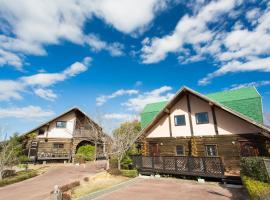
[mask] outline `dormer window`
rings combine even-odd
[[[56,128],[66,128],[66,123],[68,122],[64,121],[56,121]]]

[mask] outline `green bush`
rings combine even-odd
[[[25,171],[17,172],[16,175],[12,176],[13,177],[4,178],[4,179],[0,181],[0,187],[11,184],[18,182],[34,177],[38,175],[37,171],[33,170],[28,170],[30,171]]]
[[[124,169],[129,169],[130,165],[132,164],[132,160],[129,155],[126,154],[122,160],[121,163],[121,168]]]
[[[262,157],[246,157],[241,159],[241,175],[250,177],[256,180],[264,182],[268,182],[269,181],[268,178],[267,170],[266,170],[264,162]]]
[[[79,147],[76,154],[79,155],[80,155],[85,159],[83,160],[89,161],[93,161],[95,156],[95,147],[91,145],[86,145]]]
[[[252,200],[269,200],[270,198],[270,184],[258,181],[253,179],[246,176],[242,176],[242,180],[244,185],[248,191],[249,195],[251,199]]]
[[[138,171],[136,170],[121,170],[121,174],[124,176],[128,177],[133,178],[138,176]]]

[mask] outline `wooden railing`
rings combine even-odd
[[[52,152],[38,152],[37,156],[37,160],[69,160],[71,158],[71,154],[66,152],[56,152],[50,151]]]
[[[132,155],[134,168],[135,166],[139,171],[144,172],[160,173],[169,174],[187,175],[207,177],[218,177],[222,178],[224,175],[224,167],[222,161],[220,157],[202,157],[180,156],[162,156],[154,157],[150,156]]]

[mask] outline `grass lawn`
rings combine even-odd
[[[30,170],[26,171],[22,171],[18,172],[13,176],[8,177],[3,179],[3,180],[0,181],[0,187],[1,187],[11,184],[25,180],[36,176],[39,175],[38,171],[36,170]]]
[[[95,192],[99,190],[106,189],[110,187],[118,184],[125,181],[129,180],[131,179],[126,177],[120,176],[116,176],[108,174],[110,173],[104,172],[102,172],[92,177],[87,178],[86,177],[84,181],[81,181],[81,185],[73,189],[71,193],[72,199],[76,199],[83,196],[93,192]]]

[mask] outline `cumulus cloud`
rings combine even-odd
[[[52,44],[56,45],[61,43],[61,41],[68,41],[80,45],[89,44],[92,49],[99,50],[107,50],[112,56],[119,56],[123,54],[123,45],[117,42],[109,43],[92,36],[86,36],[83,30],[85,23],[90,22],[94,15],[119,31],[128,34],[141,31],[152,21],[157,13],[166,8],[170,1],[156,0],[93,0],[89,1],[83,0],[49,0],[45,1],[39,0],[30,0],[26,2],[18,0],[2,0],[0,3],[0,22],[2,27],[6,27],[4,33],[0,34],[0,39],[1,45],[0,50],[0,65],[11,65],[17,67],[22,67],[23,58],[17,53],[36,55],[46,55],[46,51],[45,46]]]
[[[24,90],[24,86],[19,82],[10,80],[0,80],[0,101],[3,101],[13,99],[22,99],[21,92],[25,91]]]
[[[29,76],[25,76],[21,77],[16,80],[0,80],[0,101],[14,99],[22,99],[21,92],[32,89],[36,95],[47,100],[54,100],[58,97],[52,90],[47,88],[57,83],[65,80],[69,78],[77,75],[87,70],[91,62],[91,57],[87,57],[81,62],[76,62],[71,65],[61,72],[57,73],[49,73],[43,72]]]
[[[24,107],[14,107],[4,108],[0,108],[0,118],[15,118],[29,120],[38,120],[49,117],[53,116],[55,114],[53,111],[49,110],[43,110],[41,107],[37,106],[28,106]]]
[[[195,9],[192,15],[184,15],[178,22],[173,32],[160,38],[156,37],[150,38],[146,38],[142,43],[141,56],[142,62],[147,64],[152,63],[156,63],[164,60],[169,53],[174,53],[178,55],[178,59],[181,64],[200,61],[207,58],[211,58],[214,65],[218,67],[217,70],[207,75],[199,81],[199,85],[205,85],[211,82],[213,78],[230,73],[253,71],[270,72],[270,33],[269,29],[270,19],[270,4],[266,2],[262,2],[264,9],[260,8],[251,8],[247,11],[245,6],[248,2],[237,0],[220,0],[218,1],[211,1],[207,3],[199,9]],[[246,17],[249,26],[246,26],[242,19]],[[239,13],[245,13],[243,17],[239,19]],[[228,21],[233,22],[235,24],[229,24]]]
[[[113,120],[128,121],[129,121],[133,120],[138,119],[138,115],[131,114],[115,113],[108,113],[104,115],[104,119]]]
[[[137,96],[133,98],[128,99],[126,102],[122,103],[123,106],[128,107],[126,108],[130,111],[138,112],[141,112],[145,105],[151,103],[162,101],[166,101],[172,98],[173,94],[168,91],[171,91],[173,89],[169,86],[162,86],[162,87],[140,94]]]
[[[142,61],[147,64],[152,63],[156,63],[160,61],[165,59],[168,53],[172,53],[179,52],[184,48],[184,45],[199,45],[204,44],[213,39],[214,35],[215,34],[208,29],[208,23],[213,22],[219,19],[219,16],[228,12],[235,6],[237,0],[222,0],[218,1],[213,1],[204,7],[200,9],[198,13],[192,16],[186,15],[181,18],[177,24],[173,33],[160,38],[155,37],[151,39],[147,38],[143,41],[142,54]]]
[[[253,81],[255,82],[244,83],[236,84],[232,84],[230,87],[230,89],[236,89],[248,87],[253,87],[251,86],[256,87],[258,88],[259,87],[270,85],[270,81],[256,81],[258,82]]]
[[[112,56],[120,56],[124,54],[123,49],[124,49],[124,45],[118,42],[109,43],[105,41],[102,41],[97,35],[93,34],[90,34],[86,36],[85,39],[86,44],[88,44],[93,51],[98,52],[102,50],[108,51]]]
[[[36,89],[35,88],[34,92],[36,95],[44,99],[51,101],[53,101],[58,97],[57,94],[55,94],[51,89],[47,89],[40,88]]]
[[[109,100],[120,96],[127,95],[132,95],[137,94],[140,92],[137,90],[127,90],[121,89],[119,90],[118,90],[109,95],[102,95],[96,98],[96,102],[98,106],[100,106],[107,102]]]

